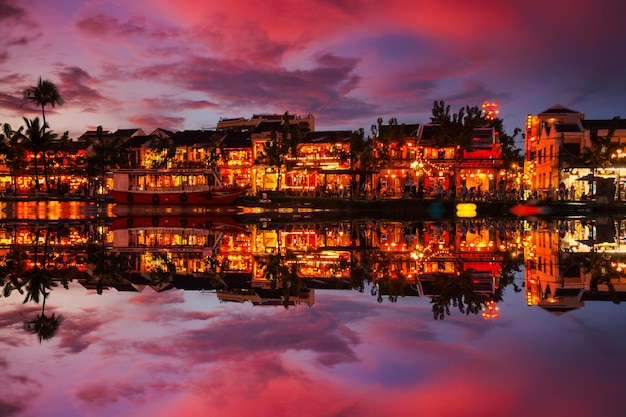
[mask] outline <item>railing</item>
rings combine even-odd
[[[211,186],[207,185],[200,186],[174,186],[166,187],[160,186],[156,187],[146,186],[129,186],[129,191],[157,192],[188,192],[207,191],[216,189],[221,187],[215,185]]]

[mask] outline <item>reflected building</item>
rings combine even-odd
[[[404,222],[357,220],[320,223],[254,222],[244,225],[226,216],[156,216],[117,217],[111,224],[72,222],[5,222],[0,229],[0,253],[6,273],[2,284],[12,283],[15,288],[25,285],[29,270],[43,270],[50,279],[64,283],[74,281],[91,290],[143,291],[148,288],[158,292],[174,289],[215,292],[221,302],[249,302],[254,305],[314,305],[317,290],[370,290],[379,301],[410,297],[429,298],[432,305],[447,300],[472,300],[476,304],[497,308],[505,287],[511,284],[512,270],[507,262],[524,262],[524,282],[527,304],[540,307],[557,314],[584,306],[586,300],[621,301],[626,293],[625,264],[626,223],[622,220],[600,218],[526,222],[479,219]]]
[[[598,218],[596,219],[564,219],[527,224],[525,245],[526,273],[525,279],[527,298],[527,304],[541,307],[557,315],[584,306],[585,301],[609,300],[615,302],[626,299],[626,277],[624,271],[626,264],[626,248],[623,244],[622,232],[626,227],[624,220],[616,220],[612,218]]]

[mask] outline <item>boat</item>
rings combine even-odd
[[[113,186],[109,193],[113,200],[118,204],[187,205],[229,205],[244,194],[245,187],[224,185],[215,171],[209,168],[201,169],[121,169],[113,171]]]
[[[219,241],[226,235],[236,235],[240,233],[245,233],[245,228],[229,216],[212,216],[200,215],[178,216],[138,215],[140,216],[124,216],[115,218],[109,229],[113,232],[113,247],[120,252],[150,252],[162,250],[173,252],[182,252],[189,253],[199,251],[204,253],[207,249],[207,245],[212,246]]]
[[[244,227],[228,216],[187,215],[169,215],[161,216],[156,214],[152,215],[124,216],[116,217],[113,221],[111,227],[112,231],[130,229],[146,230],[155,228],[160,229],[201,229],[199,230],[209,229],[216,231],[228,233],[237,233],[243,231]]]

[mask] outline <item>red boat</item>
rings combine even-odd
[[[120,169],[113,172],[113,187],[109,192],[115,202],[121,204],[183,205],[229,205],[244,194],[246,188],[235,186],[224,186],[213,169],[169,169],[165,170],[153,169]]]
[[[205,215],[193,216],[174,216],[144,215],[142,216],[125,216],[115,218],[111,226],[111,230],[134,229],[145,229],[158,228],[209,229],[222,232],[230,233],[243,231],[245,229],[230,217],[226,216],[209,216]]]

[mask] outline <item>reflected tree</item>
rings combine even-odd
[[[64,317],[55,313],[48,315],[45,314],[45,297],[42,306],[41,313],[37,315],[34,319],[24,321],[24,329],[28,332],[37,335],[40,343],[44,340],[50,339],[55,336],[63,321],[64,321]]]
[[[524,259],[517,256],[508,251],[503,253],[503,257],[500,275],[497,286],[494,293],[493,298],[494,301],[498,302],[503,300],[503,296],[505,289],[511,286],[516,294],[522,291],[522,289],[515,281],[517,273],[521,273],[521,267]]]
[[[87,257],[86,262],[91,266],[91,277],[96,281],[96,290],[98,294],[102,294],[104,287],[110,283],[118,283],[124,281],[124,275],[130,271],[130,265],[129,258],[123,255],[118,252],[107,249],[103,241],[102,243],[93,243],[87,246]]]
[[[298,264],[295,256],[292,251],[283,252],[280,247],[276,251],[270,255],[266,261],[262,263],[261,267],[263,271],[263,277],[269,281],[272,289],[276,289],[280,286],[282,290],[282,297],[283,305],[287,310],[291,297],[299,295],[304,288],[304,285],[298,274]]]
[[[458,308],[460,312],[467,315],[480,313],[485,302],[489,296],[476,291],[473,281],[472,270],[467,270],[456,275],[439,273],[434,276],[433,286],[436,294],[431,301],[433,315],[435,319],[443,320],[446,316],[451,314],[450,307]]]
[[[57,286],[47,266],[47,262],[49,258],[48,247],[50,232],[49,228],[45,230],[44,247],[43,253],[40,262],[39,253],[39,245],[41,234],[41,230],[37,228],[34,235],[34,244],[35,248],[33,256],[33,267],[23,272],[23,285],[25,296],[23,303],[33,302],[38,304],[41,300],[42,306],[41,312],[33,319],[24,321],[24,329],[29,332],[37,334],[40,342],[52,338],[57,332],[63,320],[63,316],[54,314],[49,316],[45,314],[45,303],[53,287]]]
[[[580,264],[583,271],[591,275],[589,284],[591,293],[597,293],[599,285],[606,285],[608,291],[609,297],[613,303],[620,304],[620,299],[612,280],[626,277],[626,273],[609,254],[602,252],[594,251],[583,254],[580,260]]]
[[[155,252],[146,255],[150,257],[150,266],[148,270],[150,280],[152,285],[157,287],[162,288],[170,284],[173,280],[176,274],[176,265],[172,262],[171,258],[167,252]]]

